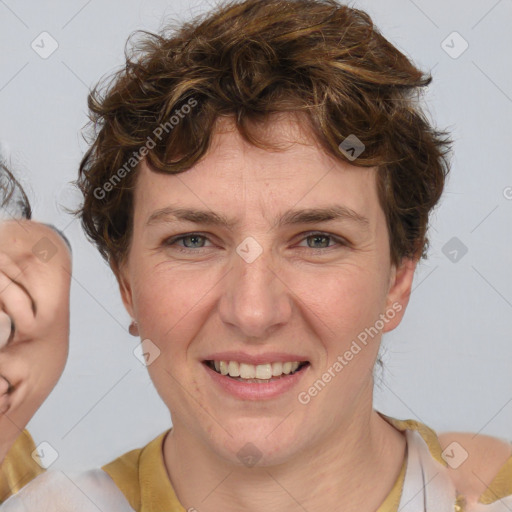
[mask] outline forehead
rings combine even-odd
[[[294,116],[278,116],[268,123],[257,127],[254,134],[279,146],[280,150],[260,148],[244,140],[230,119],[220,119],[213,134],[209,150],[203,158],[187,171],[174,175],[153,172],[144,162],[140,166],[135,195],[135,211],[147,215],[148,211],[169,206],[196,206],[202,209],[229,210],[259,211],[269,217],[291,207],[310,208],[325,204],[339,204],[356,211],[370,213],[378,208],[376,185],[376,169],[353,166],[326,153],[316,141],[307,126]]]

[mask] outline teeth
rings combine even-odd
[[[220,361],[220,373],[223,375],[227,375],[228,373],[228,366],[226,362],[224,361]]]
[[[269,362],[268,364],[261,365],[257,365],[256,368],[256,373],[255,378],[262,379],[269,379],[273,376],[272,373],[272,366]]]
[[[274,376],[278,376],[282,374],[282,370],[283,364],[280,362],[274,362],[276,363],[272,363],[272,375]]]
[[[228,372],[230,376],[236,377],[240,376],[240,370],[239,366],[236,362],[232,361],[230,361],[228,367]]]
[[[235,361],[214,361],[215,370],[222,375],[228,375],[232,377],[239,377],[245,379],[255,379],[268,380],[274,377],[278,377],[284,374],[287,375],[294,372],[300,366],[301,362],[276,362],[257,365],[243,363],[239,363]]]
[[[239,365],[239,369],[240,377],[246,379],[250,379],[255,378],[256,374],[256,369],[254,365],[244,364],[245,363],[240,363]]]

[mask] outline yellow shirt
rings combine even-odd
[[[30,434],[27,430],[23,430],[16,440],[0,466],[0,504],[4,502],[8,497],[17,492],[24,486],[38,475],[45,470],[33,459],[31,454],[36,448],[35,444]]]
[[[123,493],[133,509],[138,512],[146,512],[166,510],[166,512],[186,512],[185,508],[180,504],[167,474],[163,457],[163,443],[168,430],[142,448],[133,450],[125,454],[101,468],[110,476],[118,487]],[[417,431],[425,441],[433,458],[445,466],[448,465],[441,456],[442,449],[437,436],[434,431],[425,425],[414,420],[399,420],[384,415],[380,413],[382,417],[400,431],[411,430]],[[512,456],[511,456],[479,499],[479,502],[488,504],[512,494]],[[399,475],[393,487],[377,512],[397,512],[401,496],[408,458],[405,458]],[[462,504],[464,498],[459,497]]]

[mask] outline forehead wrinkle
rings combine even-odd
[[[349,208],[341,205],[332,205],[327,207],[315,208],[307,208],[299,210],[289,209],[271,223],[271,229],[276,229],[291,225],[304,224],[310,224],[340,220],[344,220],[357,223],[363,228],[367,229],[370,223],[368,219],[360,214]],[[240,224],[239,220],[234,218],[230,218],[222,214],[210,211],[179,207],[166,207],[155,211],[150,215],[146,223],[147,226],[162,222],[170,222],[182,220],[199,224],[221,226],[232,229]]]

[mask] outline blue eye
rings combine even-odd
[[[167,246],[172,246],[179,242],[184,241],[184,247],[179,245],[179,250],[191,250],[204,247],[204,241],[208,239],[204,236],[197,233],[190,233],[165,240],[164,243]],[[200,243],[201,239],[204,240],[202,244]],[[188,244],[190,241],[190,247]]]
[[[163,241],[163,245],[167,247],[172,247],[181,252],[189,253],[192,252],[198,252],[198,250],[210,247],[204,244],[209,241],[208,237],[199,233],[187,233],[179,236],[169,238]],[[315,253],[324,249],[331,249],[337,246],[349,246],[348,242],[341,238],[324,232],[313,232],[309,233],[305,233],[301,241],[305,241],[309,244],[306,248]],[[311,246],[309,243],[310,239],[316,246]]]
[[[196,234],[193,234],[185,236],[179,238],[179,240],[183,240],[185,247],[190,248],[204,247],[204,241],[207,239],[204,236]],[[189,240],[192,247],[188,247],[187,243]],[[203,242],[201,245],[198,241],[203,240]],[[199,247],[197,244],[199,243]]]
[[[309,235],[304,238],[304,240],[314,240],[314,244],[315,243],[322,240],[321,246],[313,247],[308,246],[308,248],[315,249],[320,249],[332,247],[329,243],[332,240],[336,240],[338,243],[342,241],[337,238],[333,236],[326,233],[318,233],[314,233]],[[325,245],[325,241],[327,241],[327,245]]]

